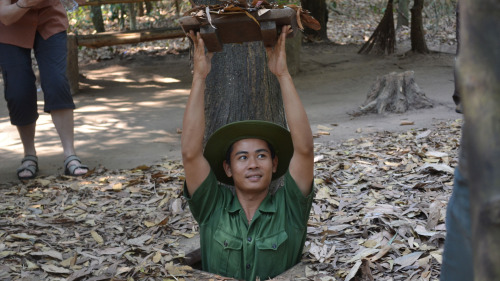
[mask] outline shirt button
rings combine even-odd
[[[252,240],[251,236],[250,238],[249,236],[247,239],[248,242],[251,242]]]
[[[247,264],[246,267],[246,269],[250,269],[251,265],[249,264]]]
[[[227,240],[226,239],[224,242],[224,246],[226,246],[227,248],[228,244]]]
[[[276,243],[275,245],[274,243],[272,246],[273,249],[276,249],[277,247]]]

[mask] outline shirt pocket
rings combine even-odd
[[[266,250],[274,251],[278,251],[281,245],[288,239],[288,234],[284,231],[282,231],[278,233],[270,236],[264,237],[257,239],[256,244],[257,247],[259,251],[268,251]]]
[[[268,273],[268,276],[260,276],[261,280],[263,280],[274,277],[278,275],[283,272],[286,268],[286,258],[287,250],[286,243],[288,239],[288,234],[284,231],[279,232],[279,233],[257,239],[256,241],[257,255],[255,260],[257,264],[256,266],[260,269],[259,271]]]
[[[242,253],[242,247],[243,243],[242,239],[234,236],[219,229],[214,234],[215,245],[214,243],[213,255],[210,260],[210,268],[216,271],[217,274],[228,277],[235,277],[241,275]]]

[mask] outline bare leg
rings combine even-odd
[[[28,125],[22,126],[16,126],[22,142],[24,151],[24,156],[31,155],[36,156],[36,152],[34,140],[35,136],[36,122]],[[18,175],[21,177],[28,177],[33,175],[29,170],[25,170]],[[30,165],[35,165],[34,161],[27,161],[23,162],[22,166],[26,167]]]
[[[60,137],[64,152],[65,158],[72,155],[76,155],[74,144],[74,130],[73,109],[63,109],[59,110],[52,110],[51,112],[52,120]],[[75,170],[75,175],[81,175],[85,174],[88,170],[79,168]],[[81,164],[77,161],[71,161],[68,166]]]

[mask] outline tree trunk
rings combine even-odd
[[[153,8],[152,7],[153,3],[152,5],[152,2],[148,2],[150,1],[146,2],[145,1],[146,13],[146,14],[150,15],[152,11]]]
[[[389,0],[383,17],[376,29],[369,39],[362,47],[358,52],[368,54],[375,47],[374,51],[378,54],[390,54],[394,53],[395,41],[395,32],[393,14],[393,0]]]
[[[274,75],[269,71],[265,49],[262,42],[249,42],[240,44],[224,44],[223,51],[213,54],[211,71],[206,80],[205,103],[206,126],[205,137],[209,136],[218,128],[228,123],[241,120],[256,119],[271,121],[286,127],[284,112],[279,84]],[[215,0],[196,0],[196,5],[221,3]]]
[[[179,17],[180,15],[180,0],[174,0],[175,4],[174,2],[175,5],[176,17]]]
[[[97,6],[92,6],[90,7],[91,13],[91,18],[95,29],[97,33],[104,32],[105,32],[105,30],[102,13],[101,6],[99,5]]]
[[[429,53],[429,51],[425,41],[423,25],[422,13],[424,2],[424,0],[415,0],[413,6],[411,10],[411,33],[410,31],[411,39],[411,49],[413,52],[424,53]]]
[[[120,4],[118,5],[119,13],[119,26],[120,30],[124,30],[125,28],[125,9],[124,4]]]
[[[325,0],[301,0],[301,4],[304,9],[308,10],[315,19],[320,23],[321,29],[317,31],[309,28],[305,28],[304,32],[307,38],[310,38],[314,40],[322,40],[329,41],[327,34],[328,11]]]
[[[129,14],[130,18],[129,21],[130,26],[130,30],[136,30],[137,28],[136,20],[136,16],[135,3],[129,3],[128,6],[129,10]]]
[[[289,72],[292,76],[300,72],[300,55],[302,44],[302,34],[303,33],[299,32],[293,38],[287,39],[286,44],[287,65],[288,67]]]
[[[137,3],[137,16],[141,17],[144,16],[144,2],[141,2]]]
[[[500,280],[500,267],[496,266],[500,263],[500,134],[500,38],[497,33],[500,28],[500,6],[497,0],[460,0],[460,29],[461,45],[457,63],[460,91],[464,104],[465,125],[464,137],[466,141],[465,150],[467,154],[469,182],[471,186],[472,245],[474,260],[474,280],[478,281],[495,280]]]
[[[409,0],[400,0],[398,1],[397,18],[397,29],[401,28],[403,26],[409,26]]]

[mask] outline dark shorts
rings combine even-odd
[[[0,65],[4,82],[4,93],[8,108],[11,122],[13,125],[20,126],[28,125],[33,123],[38,119],[36,78],[33,70],[31,56],[31,50],[13,45],[0,43]],[[71,94],[68,80],[66,75],[67,43],[67,35],[65,31],[55,34],[46,40],[37,32],[33,49],[39,68],[41,86],[44,96],[44,111],[49,113],[51,110],[66,109],[75,109],[75,105]]]

